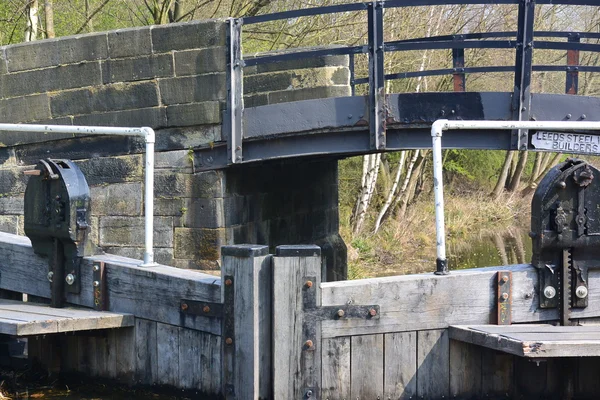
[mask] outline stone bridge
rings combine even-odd
[[[273,161],[247,167],[218,169],[200,172],[194,155],[196,149],[209,148],[224,140],[222,125],[226,96],[227,20],[211,20],[122,30],[62,38],[1,47],[0,57],[0,110],[2,122],[21,123],[126,126],[149,126],[156,129],[155,258],[159,263],[185,268],[208,270],[219,270],[220,246],[237,243],[285,244],[296,243],[318,243],[327,256],[331,279],[345,277],[346,249],[338,231],[337,160],[333,159],[294,161]],[[28,179],[22,173],[43,158],[67,158],[76,160],[86,176],[92,192],[92,239],[105,252],[141,259],[143,251],[143,141],[128,137],[72,137],[68,135],[7,132],[0,137],[0,228],[6,232],[23,234],[23,194]],[[325,56],[304,61],[251,68],[245,70],[246,103],[253,106],[331,96],[350,95],[348,56]]]

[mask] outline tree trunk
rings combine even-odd
[[[28,2],[25,12],[26,16],[25,42],[37,40],[38,28],[39,23],[38,20],[38,0],[32,0]]]
[[[519,186],[521,177],[525,167],[527,161],[528,153],[527,151],[519,152],[519,156],[517,164],[507,191],[513,192],[517,190]]]
[[[44,12],[45,24],[46,38],[54,38],[55,36],[54,23],[54,19],[53,0],[45,0],[44,5]]]
[[[421,152],[415,164],[413,171],[409,180],[408,185],[403,197],[397,217],[399,221],[405,216],[408,204],[410,203],[414,196],[414,192],[416,188],[417,182],[423,166],[425,159]]]
[[[90,0],[85,0],[85,14],[86,20],[85,24],[87,32],[93,32],[93,18],[91,15],[92,12],[90,8]]]
[[[377,232],[386,213],[391,205],[396,191],[400,180],[406,156],[406,151],[401,151],[400,159],[398,165],[393,184],[389,192],[385,202],[376,220],[375,225],[374,232]]]
[[[504,189],[510,168],[513,156],[514,156],[514,151],[507,151],[502,169],[499,177],[496,184],[495,188],[493,189],[492,196],[494,198],[498,198]]]
[[[562,155],[561,153],[555,153],[551,161],[546,163],[546,167],[543,169],[541,171],[534,181],[527,186],[521,193],[525,196],[530,194],[536,189],[540,182],[546,174],[560,159]],[[552,153],[548,153],[549,156]]]
[[[353,230],[354,234],[358,234],[361,230],[363,225],[375,187],[377,180],[381,156],[381,154],[374,154],[365,156],[363,164],[363,175],[361,191],[357,206],[355,217],[355,225]]]

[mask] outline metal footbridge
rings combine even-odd
[[[439,119],[458,120],[524,121],[600,121],[600,98],[579,95],[579,74],[600,72],[600,65],[580,65],[580,52],[600,52],[600,32],[534,31],[535,6],[551,5],[580,6],[599,6],[596,0],[460,0],[390,0],[328,6],[229,20],[228,41],[228,93],[223,130],[227,140],[210,147],[195,150],[195,165],[200,170],[224,168],[231,165],[283,158],[328,155],[338,157],[367,153],[431,147],[430,129],[433,122]],[[356,85],[367,85],[366,95],[318,99],[243,108],[243,67],[330,55],[348,55],[350,62],[350,78],[353,95]],[[352,12],[367,13],[367,43],[355,46],[310,49],[300,48],[276,54],[266,54],[244,59],[242,52],[242,33],[245,26],[268,22],[329,14]],[[445,5],[450,4],[512,5],[518,9],[516,31],[465,33],[385,42],[384,13],[386,9]],[[599,154],[598,136],[583,133],[558,136],[554,132],[507,128],[503,129],[455,129],[444,135],[443,148],[547,151]],[[444,50],[451,54],[452,65],[441,69],[400,72],[384,70],[384,56],[392,52],[423,51]],[[452,77],[454,92],[420,93],[385,93],[385,81],[390,80],[443,75]],[[514,73],[514,85],[505,92],[466,92],[466,75],[483,73]],[[466,66],[465,52],[471,49],[508,49],[514,51],[514,66]],[[532,72],[563,72],[565,77],[565,94],[532,93]],[[534,50],[566,53],[566,65],[533,65]],[[355,55],[368,54],[368,76],[355,76]]]

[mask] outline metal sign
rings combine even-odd
[[[573,153],[581,153],[596,154],[600,153],[600,135],[573,133],[550,132],[544,131],[538,131],[531,137],[532,145],[537,149],[544,149],[558,152]]]

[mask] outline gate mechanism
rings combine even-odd
[[[64,303],[65,293],[80,293],[80,263],[83,256],[92,255],[87,240],[89,228],[90,204],[90,193],[85,177],[77,166],[71,160],[54,160],[48,159],[39,161],[34,170],[26,171],[25,175],[31,175],[24,196],[24,232],[30,239],[35,253],[49,257],[49,266],[48,279],[51,284],[51,307],[62,307]]]
[[[532,264],[539,269],[540,308],[560,308],[561,325],[569,325],[572,309],[588,307],[588,268],[600,268],[600,171],[583,160],[568,159],[550,170],[541,182],[534,195],[532,202],[531,236],[533,241],[533,253]]]

